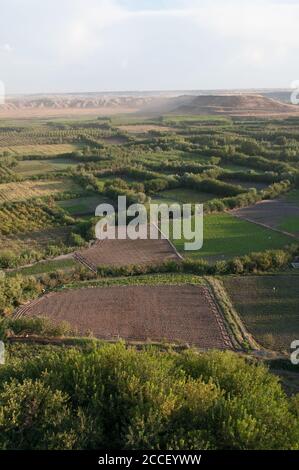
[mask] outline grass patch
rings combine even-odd
[[[252,167],[241,165],[229,163],[220,162],[220,167],[226,170],[233,172],[242,172],[246,171],[248,172],[253,170],[254,168],[255,173],[260,174],[261,174],[264,172],[259,170]]]
[[[293,233],[299,233],[299,217],[297,216],[290,216],[286,218],[285,218],[282,224],[279,225],[279,229]]]
[[[69,270],[73,268],[77,265],[76,261],[72,258],[65,259],[57,260],[52,260],[39,262],[31,266],[22,268],[9,272],[9,275],[21,274],[25,276],[36,275],[54,272],[58,270]]]
[[[200,285],[205,285],[206,283],[203,277],[191,274],[171,273],[164,273],[160,274],[155,274],[139,275],[127,277],[106,278],[83,281],[77,282],[64,286],[63,290],[66,288],[70,288],[74,289],[86,287],[106,287],[113,286],[142,285],[146,285],[177,284],[177,285],[186,283]],[[61,291],[61,288],[56,289]]]

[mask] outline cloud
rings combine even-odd
[[[1,60],[8,53],[5,60],[9,63],[2,69],[3,79],[14,89],[25,85],[34,89],[67,89],[71,90],[106,89],[216,88],[250,86],[287,86],[293,80],[299,77],[298,57],[299,49],[299,1],[265,0],[221,0],[103,0],[26,0],[26,9],[23,0],[10,0],[0,13],[0,35],[8,42],[0,46]],[[22,22],[14,15],[17,7],[21,13]],[[24,81],[18,85],[21,75]]]
[[[150,26],[154,36],[156,21],[165,21],[165,35],[170,22],[180,19],[183,29],[180,34],[188,34],[189,24],[195,24],[198,30],[198,37],[207,37],[213,36],[220,41],[236,41],[237,48],[244,48],[243,54],[237,53],[236,59],[242,56],[242,60],[251,64],[259,64],[266,56],[268,61],[276,56],[280,59],[290,51],[299,48],[299,37],[298,33],[299,15],[299,5],[294,3],[277,3],[270,0],[258,2],[220,1],[210,2],[200,1],[180,2],[183,7],[171,8],[141,9],[137,7],[129,9],[122,3],[112,0],[93,1],[89,0],[89,6],[86,5],[86,1],[78,8],[77,13],[64,30],[64,39],[59,48],[61,54],[71,60],[76,57],[80,58],[86,54],[91,54],[102,47],[108,46],[104,38],[111,29],[118,35],[117,26],[130,23],[132,28],[141,22]]]
[[[210,5],[193,9],[192,15],[195,21],[200,25],[222,37],[233,38],[240,40],[251,40],[251,39],[279,44],[286,44],[289,46],[299,46],[298,26],[299,16],[299,5],[292,3],[274,3],[270,1],[263,1],[259,3],[254,2],[235,2],[229,1],[224,3],[214,2]]]
[[[6,43],[2,45],[0,45],[0,51],[4,52],[9,53],[13,51],[13,47],[10,44]]]
[[[131,15],[130,13],[113,1],[104,0],[96,2],[93,1],[89,2],[89,7],[86,6],[86,2],[79,4],[79,8],[75,9],[75,13],[73,17],[65,27],[63,34],[63,40],[61,41],[60,54],[66,59],[80,58],[90,54],[104,45],[103,39],[104,31],[122,22]]]

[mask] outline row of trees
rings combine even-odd
[[[258,192],[255,188],[246,191],[234,197],[226,197],[222,199],[215,199],[208,201],[205,205],[205,209],[206,213],[213,212],[222,212],[225,210],[230,210],[236,208],[245,207],[263,200],[269,199],[273,199],[284,193],[288,192],[292,187],[291,181],[286,180],[278,183],[274,183],[265,189]]]
[[[298,245],[293,245],[283,250],[269,250],[262,252],[252,253],[241,257],[237,257],[231,260],[223,261],[219,261],[214,264],[212,264],[203,259],[194,260],[189,257],[179,262],[171,261],[156,265],[149,266],[139,265],[135,265],[120,267],[98,266],[98,274],[101,276],[129,276],[142,274],[163,273],[171,272],[178,273],[186,273],[200,275],[245,274],[268,272],[273,272],[287,267],[295,255],[299,253],[299,249]]]
[[[218,261],[213,265],[202,259],[197,260],[185,259],[179,262],[171,261],[156,265],[144,266],[146,265],[134,265],[121,267],[103,266],[99,266],[97,275],[79,265],[66,271],[58,271],[47,274],[38,275],[33,278],[17,275],[6,276],[2,273],[0,277],[0,313],[9,313],[13,310],[21,303],[27,300],[34,298],[44,290],[50,290],[69,283],[86,280],[110,276],[129,276],[141,274],[164,273],[187,273],[201,275],[244,274],[267,272],[272,272],[286,268],[294,257],[299,254],[299,246],[295,244],[280,250],[270,250],[263,252],[253,253],[240,257],[225,261]],[[81,228],[82,237],[91,227],[86,222],[86,226]]]

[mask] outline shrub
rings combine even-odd
[[[0,400],[1,405],[0,420],[0,430],[2,437],[0,441],[0,450],[17,449],[69,449],[73,448],[77,440],[78,433],[74,430],[72,424],[73,420],[71,411],[68,405],[68,396],[58,390],[52,390],[41,381],[37,380],[26,379],[23,383],[16,381],[12,381],[8,384],[4,384]]]
[[[0,327],[2,338],[5,337],[8,331],[12,332],[15,335],[34,335],[55,337],[60,336],[65,336],[71,334],[71,328],[66,322],[62,322],[57,325],[51,322],[49,318],[39,317],[23,317],[17,318],[4,318],[0,319]]]
[[[18,262],[18,258],[16,254],[13,251],[9,250],[1,250],[0,255],[0,267],[5,269],[6,268],[12,268],[17,266]]]
[[[122,344],[110,345],[105,344],[84,352],[73,349],[66,349],[58,351],[42,351],[36,356],[6,366],[0,370],[0,449],[7,449],[163,449],[237,449],[299,449],[298,399],[288,399],[282,389],[277,377],[269,373],[265,366],[247,362],[235,353],[223,352],[196,353],[191,351],[181,353],[159,352],[153,349],[139,352]]]
[[[87,243],[86,242],[83,237],[79,234],[77,233],[71,232],[69,238],[69,243],[74,246],[79,246],[77,247],[83,246]]]
[[[0,313],[8,314],[10,313],[23,302],[24,302],[37,296],[42,292],[42,284],[37,280],[33,277],[23,277],[20,275],[12,277],[4,277],[0,278]]]

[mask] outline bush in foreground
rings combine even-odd
[[[182,353],[163,353],[153,350],[139,352],[132,348],[126,349],[122,344],[98,346],[84,352],[75,349],[43,351],[31,359],[14,361],[0,369],[0,449],[170,449],[299,449],[299,400],[287,398],[276,377],[272,376],[264,366],[247,363],[236,354],[228,352],[214,352],[198,354],[190,351]]]

